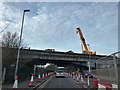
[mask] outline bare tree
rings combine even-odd
[[[18,48],[19,42],[19,37],[17,33],[16,32],[12,33],[8,31],[8,33],[7,31],[4,35],[3,33],[2,40],[2,47],[14,48]],[[24,42],[23,44],[23,39],[20,47],[23,48],[27,48],[27,46]]]

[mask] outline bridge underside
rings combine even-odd
[[[60,60],[56,60],[48,59],[50,60],[44,59],[34,58],[36,59],[34,59],[30,62],[28,63],[31,63],[33,65],[45,65],[46,63],[50,63],[55,64],[55,65],[64,67],[71,66],[78,68],[86,69],[87,71],[88,67],[87,65],[86,67],[86,63],[88,62],[84,61],[72,61]],[[92,67],[92,69],[95,69],[95,67]]]

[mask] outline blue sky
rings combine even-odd
[[[21,33],[20,32],[22,15],[24,9],[28,9],[32,10],[30,12],[25,14],[25,19],[23,33],[23,38],[24,40],[28,45],[32,49],[38,49],[42,50],[50,48],[54,49],[57,51],[61,51],[65,52],[71,50],[75,52],[80,53],[82,52],[81,47],[81,40],[80,42],[79,37],[75,32],[77,27],[81,27],[81,29],[86,40],[86,43],[91,45],[90,46],[91,51],[96,51],[98,55],[99,54],[110,54],[115,52],[118,51],[118,9],[117,2],[45,2],[15,2],[4,2],[2,5],[3,9],[2,7],[3,13],[0,15],[2,15],[2,19],[0,21],[0,28],[2,29],[8,26],[4,33],[8,31]]]

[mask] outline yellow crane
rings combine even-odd
[[[93,52],[89,51],[84,38],[81,30],[79,26],[78,28],[75,29],[77,29],[76,32],[77,33],[79,33],[80,38],[82,42],[82,53],[85,54],[89,54],[96,55],[96,51]]]

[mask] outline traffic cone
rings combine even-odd
[[[77,72],[77,81],[79,81],[79,74]]]
[[[36,81],[40,81],[41,79],[41,75],[39,73],[38,80]]]
[[[33,80],[34,76],[33,78],[34,74],[32,74],[31,79],[28,86],[31,87],[35,86],[33,84]]]
[[[82,74],[80,74],[81,84],[83,82],[83,78]]]
[[[88,86],[90,85],[90,79],[88,74],[87,78]]]
[[[47,77],[47,73],[46,72],[45,77]]]
[[[50,78],[51,74],[51,73],[49,72],[48,74]]]
[[[79,77],[78,75],[79,78],[79,82],[81,79],[81,74],[79,72]]]
[[[13,87],[15,90],[18,88],[18,75],[16,75],[15,81]]]

